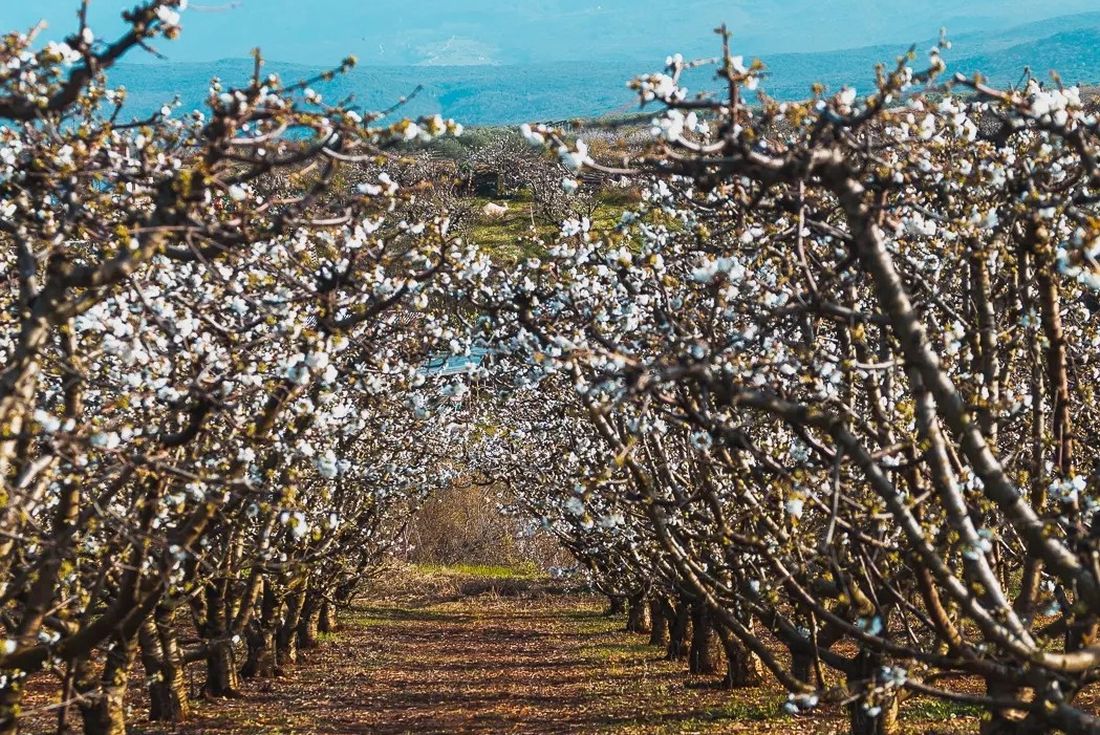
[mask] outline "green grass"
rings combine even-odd
[[[964,704],[941,699],[934,699],[922,697],[905,702],[902,706],[902,714],[906,719],[940,721],[971,717],[980,717],[982,713],[981,708],[975,705]]]
[[[513,263],[528,257],[538,257],[544,255],[544,247],[540,239],[551,243],[558,232],[557,226],[532,217],[533,202],[531,192],[523,189],[506,198],[498,200],[475,196],[467,201],[478,214],[468,233],[468,239],[480,247],[492,257],[500,262]],[[599,205],[592,214],[592,229],[597,232],[607,232],[613,230],[618,223],[624,211],[636,205],[636,199],[631,192],[619,189],[605,188],[596,192],[595,197]],[[481,209],[488,203],[505,204],[509,211],[495,220],[480,215]]]
[[[782,719],[788,717],[777,702],[766,701],[732,701],[725,705],[709,709],[698,717],[681,723],[689,728],[702,726],[715,721],[729,720],[739,722],[764,722]]]
[[[619,661],[659,657],[662,652],[660,648],[654,647],[645,642],[616,641],[611,643],[596,645],[586,649],[586,653],[599,660]]]
[[[465,564],[449,565],[417,564],[417,569],[423,573],[470,577],[481,579],[510,579],[533,580],[543,578],[546,574],[533,564],[528,563],[517,566]]]
[[[674,705],[670,710],[659,709],[636,717],[631,721],[623,723],[623,732],[644,732],[669,734],[691,733],[697,735],[717,730],[725,732],[724,723],[736,723],[740,725],[751,723],[780,722],[791,718],[782,709],[779,701],[764,694],[753,700],[734,700],[722,705],[696,710],[688,717],[681,719],[675,716],[677,712]],[[670,702],[675,703],[676,690],[668,690],[661,693],[659,699],[671,698]],[[736,732],[750,732],[753,730],[739,728]],[[654,691],[651,695],[658,696]]]

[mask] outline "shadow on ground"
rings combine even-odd
[[[772,688],[728,692],[705,686],[707,680],[688,680],[682,662],[668,662],[641,637],[621,633],[622,621],[601,616],[598,599],[576,595],[522,594],[503,596],[492,593],[474,596],[447,595],[432,603],[421,598],[365,600],[345,617],[340,633],[282,679],[248,687],[246,699],[201,705],[191,722],[176,729],[134,728],[144,735],[260,735],[395,735],[399,733],[525,733],[545,735],[564,733],[741,733],[780,734],[844,732],[844,723],[837,713],[822,712],[812,720],[790,718],[779,707],[786,696]]]

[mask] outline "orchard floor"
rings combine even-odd
[[[709,680],[688,680],[683,662],[669,663],[641,637],[622,632],[623,620],[601,616],[600,601],[591,597],[526,592],[505,596],[490,588],[488,593],[413,598],[405,595],[363,601],[343,618],[341,629],[285,676],[267,683],[246,685],[243,699],[198,703],[187,725],[167,729],[134,719],[133,732],[142,735],[342,735],[414,733],[752,733],[783,735],[845,732],[840,713],[821,711],[813,719],[792,717],[782,712],[783,693],[770,687],[732,692],[713,689]],[[907,705],[906,733],[957,733],[977,731],[976,718],[916,701]]]

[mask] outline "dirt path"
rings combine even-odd
[[[342,632],[308,655],[287,677],[246,688],[246,699],[199,705],[189,724],[173,731],[141,724],[133,732],[154,735],[177,733],[189,735],[295,735],[433,733],[751,733],[787,735],[844,731],[840,719],[795,720],[781,712],[782,693],[770,688],[730,693],[687,681],[683,662],[668,663],[640,637],[619,632],[623,622],[603,617],[593,598],[549,596],[531,598],[484,595],[434,603],[367,602],[344,618]],[[969,731],[968,723],[956,722],[951,732]]]
[[[134,731],[148,735],[167,733],[249,735],[264,733],[295,735],[430,733],[791,732],[789,725],[771,703],[731,705],[729,693],[684,687],[683,664],[661,661],[657,650],[644,645],[645,638],[616,632],[622,623],[601,616],[597,602],[589,598],[547,596],[535,598],[481,596],[417,606],[388,602],[365,603],[344,619],[341,633],[307,656],[289,675],[269,683],[246,687],[245,699],[199,705],[189,724],[173,731],[139,724]]]

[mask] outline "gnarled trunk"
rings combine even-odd
[[[305,594],[303,589],[298,589],[291,592],[286,599],[286,606],[284,618],[276,633],[276,657],[277,667],[281,669],[297,663],[298,651],[298,639],[297,630],[304,601]]]
[[[327,598],[321,604],[318,620],[318,632],[324,634],[332,634],[336,632],[337,628],[336,610]]]
[[[759,686],[763,679],[760,659],[743,645],[738,638],[722,626],[718,626],[718,633],[721,640],[726,662],[726,674],[723,684],[726,688],[743,688]],[[751,620],[748,626],[751,631]]]
[[[649,645],[659,647],[667,647],[669,636],[669,620],[665,613],[663,606],[660,600],[652,597],[649,602],[651,627],[650,632]]]
[[[271,583],[264,581],[260,616],[250,622],[245,634],[248,650],[247,659],[240,673],[244,678],[270,678],[275,675],[277,666],[276,655],[276,629],[278,625],[277,615],[280,603]]]
[[[871,703],[859,696],[848,705],[850,729],[851,735],[897,735],[900,731],[898,716],[898,700],[892,691],[877,696]],[[865,648],[857,656],[858,668],[850,678],[850,688],[862,686],[864,682],[874,681],[884,662],[883,655]]]
[[[684,600],[678,600],[675,605],[669,628],[669,640],[666,657],[670,660],[678,660],[687,656],[688,648],[688,642],[691,625],[690,607]]]
[[[605,616],[614,616],[622,614],[626,611],[625,597],[618,595],[608,595],[609,605],[607,609],[604,613]]]
[[[205,623],[202,630],[206,645],[206,680],[202,692],[209,697],[239,697],[239,682],[237,668],[235,662],[232,642],[229,635],[228,620],[220,581],[207,586]]]
[[[892,697],[873,708],[866,708],[863,703],[858,701],[849,705],[850,723],[850,735],[897,735],[900,731],[898,716],[898,703],[896,697]]]
[[[689,655],[689,670],[691,674],[702,675],[715,674],[719,672],[719,664],[717,654],[718,639],[708,610],[702,603],[696,603],[691,606],[691,615],[692,631]]]
[[[231,641],[224,639],[207,642],[206,663],[206,669],[207,677],[203,689],[204,694],[211,697],[220,697],[235,698],[240,696],[238,673]]]
[[[148,684],[149,710],[149,720],[154,721],[181,722],[187,714],[188,703],[186,686],[178,657],[179,653],[175,643],[174,632],[168,627],[169,644],[166,649],[164,637],[161,635],[156,621],[151,619],[144,622],[139,631],[140,656]]]
[[[306,594],[296,630],[297,644],[300,650],[308,650],[318,646],[318,617],[320,610],[320,601],[315,591],[311,590]]]
[[[93,675],[81,677],[77,685],[79,692],[84,698],[80,705],[84,735],[126,735],[125,710],[125,698],[129,681],[129,671],[135,655],[135,640],[113,638],[108,649],[102,673],[98,678]],[[91,673],[86,667],[84,672]]]
[[[628,613],[626,627],[627,632],[640,634],[649,633],[651,628],[650,611],[649,605],[645,596],[639,595],[631,598],[628,609]]]
[[[1039,735],[1050,731],[1050,726],[1047,722],[1038,723],[1027,717],[1026,711],[1018,711],[990,710],[987,717],[983,717],[980,726],[980,735]],[[1017,687],[1002,682],[995,679],[986,679],[986,693],[990,698],[1005,699],[1019,698],[1022,693]]]

